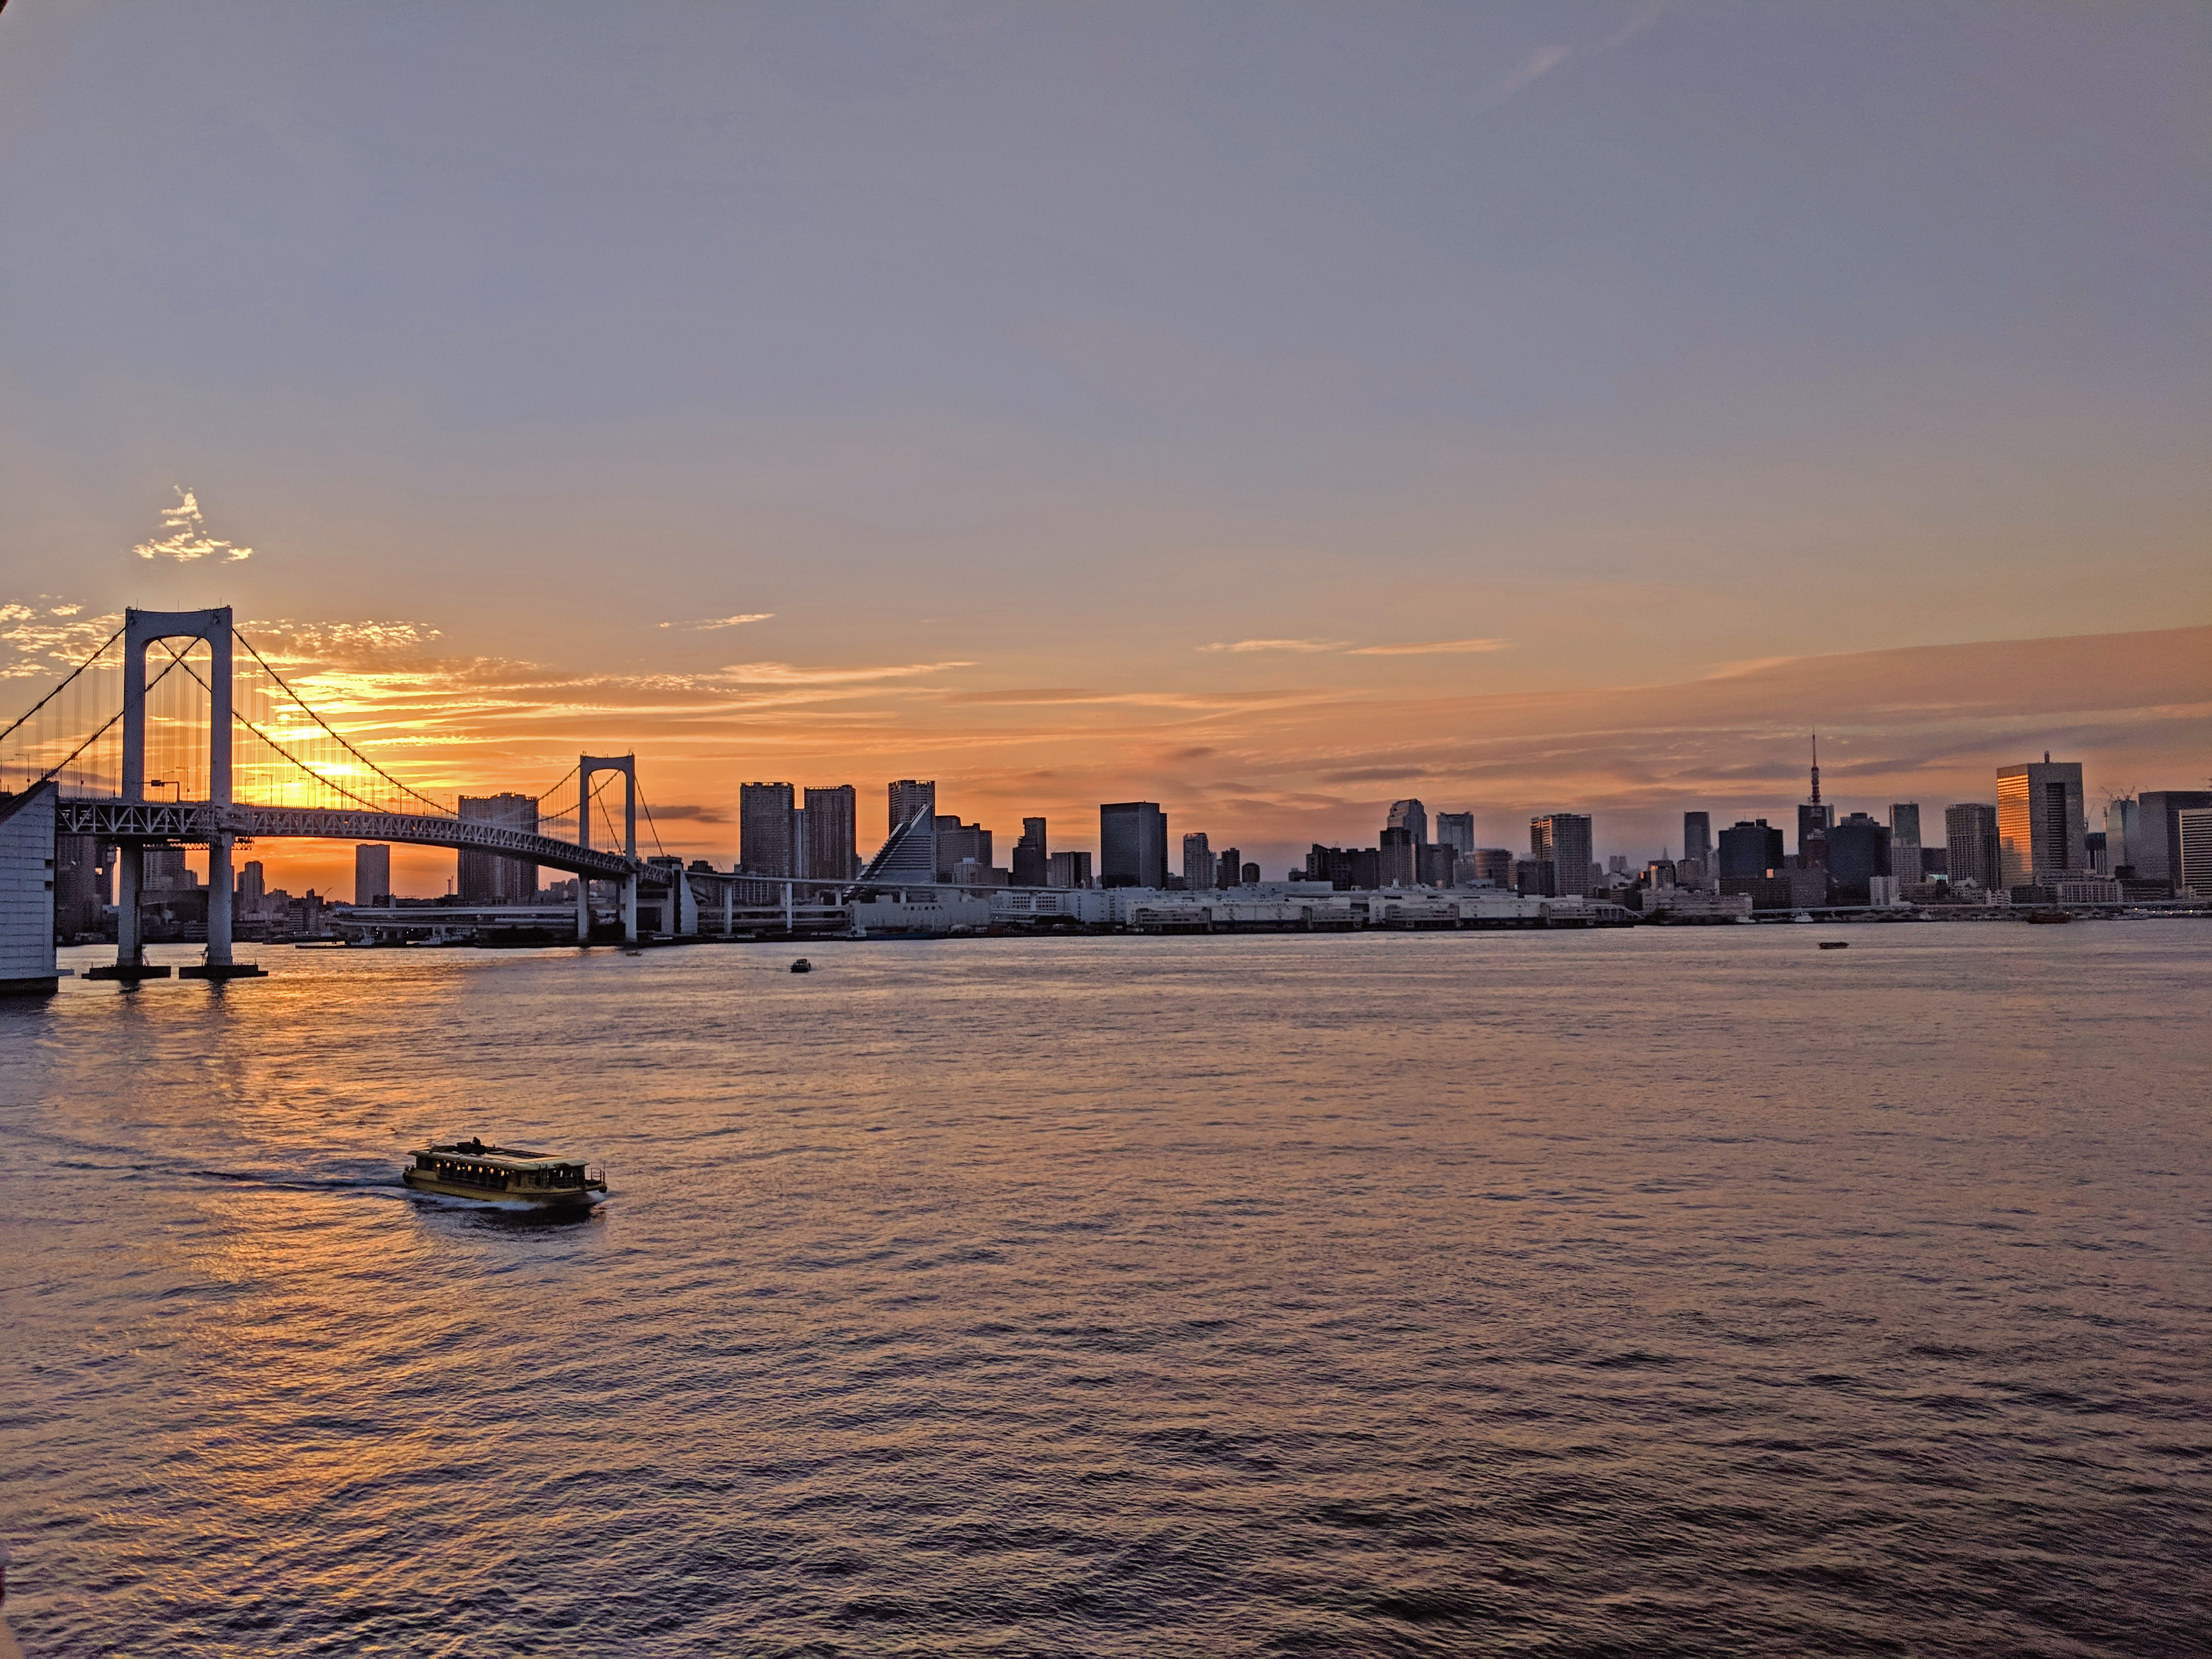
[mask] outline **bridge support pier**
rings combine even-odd
[[[638,939],[637,908],[638,878],[633,871],[622,878],[620,903],[624,941],[629,944],[635,944]]]
[[[589,890],[590,881],[588,877],[579,872],[576,880],[577,890],[576,941],[580,945],[590,943],[591,914]]]
[[[234,889],[232,836],[218,833],[209,847],[206,964],[214,968],[228,968],[233,964],[233,904]]]
[[[117,844],[118,910],[118,949],[116,966],[119,969],[136,968],[143,963],[143,938],[141,929],[140,907],[143,864],[143,845],[134,842]]]

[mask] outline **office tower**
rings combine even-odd
[[[1098,807],[1098,882],[1102,887],[1165,887],[1168,880],[1168,817],[1153,800],[1126,800],[1104,802]]]
[[[1378,884],[1382,886],[1411,887],[1419,880],[1418,855],[1419,847],[1410,827],[1401,825],[1385,828],[1380,834],[1378,849]]]
[[[935,781],[900,780],[888,785],[889,811],[887,835],[920,812],[934,817],[936,805]]]
[[[458,854],[457,891],[464,904],[504,905],[533,903],[537,893],[538,866],[531,862],[477,849],[464,848]],[[539,812],[538,799],[510,793],[479,798],[459,797],[459,817],[465,821],[489,823],[532,835],[538,832]]]
[[[1242,865],[1240,873],[1240,886],[1256,886],[1261,879],[1260,866],[1255,862],[1246,862]]]
[[[1686,811],[1683,816],[1683,839],[1682,859],[1686,861],[1695,861],[1702,870],[1710,870],[1713,854],[1713,848],[1710,814],[1706,811]]]
[[[1418,798],[1395,801],[1389,810],[1386,828],[1407,830],[1411,835],[1411,845],[1418,847],[1428,844],[1428,821],[1425,805]]]
[[[850,784],[829,787],[806,787],[799,817],[799,873],[814,879],[848,880],[858,873],[857,831],[857,790]]]
[[[1211,849],[1207,835],[1203,832],[1184,834],[1182,841],[1182,873],[1186,888],[1190,890],[1208,890],[1216,887],[1217,856]]]
[[[1901,883],[1917,883],[1922,879],[1923,870],[1920,852],[1920,810],[1917,803],[1896,803],[1890,807],[1893,872]]]
[[[1063,851],[1048,856],[1047,886],[1058,889],[1087,889],[1092,885],[1091,855],[1086,851]]]
[[[1224,888],[1240,885],[1243,867],[1241,850],[1232,847],[1223,850],[1217,855],[1216,878],[1218,885]]]
[[[1997,776],[1997,813],[2002,884],[2008,887],[2039,883],[2046,872],[2054,875],[2086,869],[2081,766],[2077,763],[2051,763],[2047,750],[2043,762],[2021,763],[2001,769]]]
[[[1381,885],[1377,849],[1348,849],[1313,844],[1306,860],[1305,879],[1318,881],[1326,880],[1339,890],[1370,890]]]
[[[1474,885],[1488,885],[1502,889],[1510,887],[1512,880],[1513,855],[1509,848],[1477,848],[1471,854],[1471,870],[1462,869],[1462,879]]]
[[[1778,828],[1770,827],[1765,818],[1740,822],[1720,833],[1717,856],[1719,878],[1740,880],[1764,878],[1770,871],[1781,869],[1785,856],[1783,832]]]
[[[1553,896],[1588,895],[1593,889],[1592,821],[1589,815],[1559,812],[1533,817],[1530,822],[1531,858],[1552,862],[1555,868]]]
[[[185,849],[179,847],[149,846],[144,848],[142,864],[141,886],[143,890],[187,890],[198,886],[198,876],[186,866]]]
[[[388,845],[356,845],[353,902],[356,907],[383,903],[392,896],[391,849]]]
[[[1012,853],[1012,883],[1016,886],[1042,887],[1053,884],[1049,880],[1049,857],[1047,837],[1047,820],[1040,816],[1023,819],[1023,834]]]
[[[1970,885],[1991,890],[2002,882],[1996,807],[1985,804],[1954,804],[1945,811],[1947,880],[1954,886]]]
[[[1423,885],[1437,888],[1449,888],[1455,884],[1459,853],[1451,844],[1439,843],[1415,849],[1419,883]]]
[[[1556,863],[1551,857],[1532,857],[1514,859],[1511,863],[1510,890],[1522,896],[1551,897],[1558,895]]]
[[[2136,876],[2133,844],[2140,839],[2140,805],[2134,798],[2116,798],[2109,801],[2105,814],[2105,873],[2118,875],[2124,871],[2126,879]]]
[[[938,878],[940,881],[954,881],[956,867],[964,860],[970,860],[987,868],[993,864],[993,832],[978,823],[962,824],[957,815],[937,814],[933,819]]]
[[[2129,841],[2130,860],[2135,867],[2136,878],[2182,884],[2179,812],[2212,807],[2212,791],[2142,791],[2139,797],[2136,832]]]
[[[1852,812],[1829,828],[1827,834],[1829,853],[1828,872],[1832,902],[1847,905],[1872,903],[1872,883],[1875,878],[1893,878],[1893,831],[1865,812]]]
[[[794,815],[793,787],[787,781],[746,781],[740,787],[739,848],[738,870],[744,874],[770,878],[790,878],[798,874],[797,824]]]
[[[2176,826],[2179,842],[2179,879],[2176,884],[2177,891],[2191,891],[2199,898],[2212,897],[2212,807],[2185,807],[2176,810]]]
[[[102,927],[105,909],[111,902],[111,865],[102,860],[103,847],[97,837],[58,834],[55,837],[54,883],[54,927],[58,937],[66,941],[81,933],[98,932]]]
[[[240,918],[258,915],[264,907],[266,895],[264,866],[260,860],[247,860],[239,872],[234,890],[234,914]]]
[[[1474,852],[1474,813],[1438,813],[1435,821],[1436,844],[1452,848],[1458,854],[1466,855]]]

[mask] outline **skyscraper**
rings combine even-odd
[[[1469,811],[1458,813],[1437,813],[1435,821],[1436,844],[1451,848],[1463,856],[1474,852],[1474,814]]]
[[[2129,853],[2138,879],[2166,882],[2179,886],[2182,882],[2179,812],[2212,807],[2212,791],[2146,791],[2139,795],[2136,833],[2130,837]]]
[[[1954,886],[1970,885],[1991,890],[2002,883],[1997,808],[1984,803],[1952,804],[1945,811],[1948,881]]]
[[[102,860],[102,845],[96,837],[58,834],[55,838],[54,894],[56,935],[66,941],[80,933],[98,932],[102,927],[105,908],[112,902],[112,864]]]
[[[1897,803],[1891,805],[1889,827],[1891,831],[1893,872],[1901,883],[1918,883],[1924,873],[1920,847],[1921,836],[1920,809],[1917,803]]]
[[[1869,904],[1872,878],[1893,875],[1892,831],[1867,813],[1852,812],[1827,830],[1829,854],[1828,872],[1832,902],[1848,905]]]
[[[1553,896],[1588,895],[1592,890],[1592,822],[1589,815],[1559,812],[1533,817],[1530,821],[1530,846],[1532,860],[1550,861],[1554,866]]]
[[[755,781],[740,785],[739,870],[745,874],[773,878],[788,878],[798,874],[793,787],[787,781]]]
[[[1218,886],[1224,888],[1235,887],[1242,883],[1242,857],[1240,849],[1232,847],[1220,850],[1216,860],[1216,879]]]
[[[957,872],[963,860],[971,860],[985,870],[993,866],[993,833],[979,823],[963,824],[957,815],[937,814],[934,818],[935,848],[939,881],[951,882],[957,878]]]
[[[2179,854],[2179,878],[2175,884],[2177,890],[2192,891],[2198,898],[2212,897],[2212,807],[2178,808],[2176,814]]]
[[[2043,762],[2021,763],[2002,769],[1997,775],[1997,821],[2002,885],[2010,886],[2038,883],[2044,875],[2082,871],[2087,867],[2081,767],[2079,763],[2051,763],[2047,750]]]
[[[1741,821],[1720,833],[1717,854],[1719,878],[1735,880],[1754,880],[1765,878],[1770,871],[1782,868],[1785,854],[1782,830],[1770,826],[1765,819]]]
[[[2136,866],[2136,844],[2142,837],[2139,801],[2132,798],[2116,798],[2108,801],[2104,821],[2106,852],[2105,874],[2117,874],[2124,869],[2131,878],[2138,874]]]
[[[1182,872],[1186,888],[1191,890],[1207,890],[1216,887],[1217,858],[1210,848],[1208,836],[1205,832],[1186,833],[1182,837]]]
[[[464,904],[495,905],[529,904],[536,900],[538,869],[534,863],[481,850],[464,848],[459,854],[456,890]],[[483,798],[460,797],[458,805],[460,819],[492,823],[534,835],[538,829],[539,803],[537,798],[504,793]]]
[[[1697,861],[1705,871],[1710,872],[1713,849],[1710,813],[1705,811],[1686,811],[1683,817],[1682,860]]]
[[[1419,846],[1411,826],[1401,823],[1382,829],[1378,843],[1378,882],[1382,886],[1412,887],[1419,883]],[[1393,817],[1400,816],[1394,806]]]
[[[1048,854],[1047,886],[1058,889],[1088,889],[1092,884],[1091,855],[1086,851],[1066,851]]]
[[[1052,884],[1049,880],[1049,854],[1047,835],[1047,820],[1040,816],[1023,818],[1023,834],[1012,852],[1012,884],[1017,886],[1043,887]]]
[[[800,813],[800,874],[817,879],[847,880],[858,873],[856,789],[850,784],[823,788],[806,787]]]
[[[887,835],[920,812],[934,817],[936,810],[936,785],[934,781],[900,780],[888,785],[889,811]]]
[[[1386,828],[1401,829],[1411,832],[1411,845],[1417,847],[1426,845],[1428,841],[1428,819],[1424,804],[1417,798],[1394,801],[1389,810]]]
[[[356,845],[353,903],[357,906],[376,905],[390,898],[392,892],[391,872],[391,849],[388,845]]]
[[[1164,887],[1167,871],[1167,817],[1155,802],[1103,803],[1100,808],[1101,829],[1100,878],[1103,886]]]

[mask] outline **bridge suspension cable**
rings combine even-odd
[[[234,629],[234,635],[258,666],[321,731],[337,744],[352,760],[395,789],[441,816],[454,817],[457,810],[427,796],[384,770],[325,720],[267,661],[242,631]],[[283,747],[257,731],[256,735],[322,781],[359,802],[363,798],[333,782],[284,750]]]
[[[0,742],[3,742],[66,690],[88,669],[96,662],[123,637],[124,629],[118,628],[104,643],[21,716],[0,732]]]

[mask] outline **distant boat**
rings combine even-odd
[[[2074,919],[2071,913],[2063,910],[2038,910],[2029,914],[2027,919],[2030,923],[2046,925],[2070,923]]]
[[[609,1191],[604,1170],[584,1163],[534,1152],[492,1146],[475,1139],[417,1148],[411,1164],[402,1170],[403,1183],[413,1190],[453,1197],[543,1209],[582,1209],[598,1203]]]
[[[812,965],[807,958],[800,957],[794,960],[790,965],[789,971],[794,974],[805,974],[812,971]]]
[[[1817,948],[1822,951],[1839,951],[1850,948],[1849,941],[1820,941]]]

